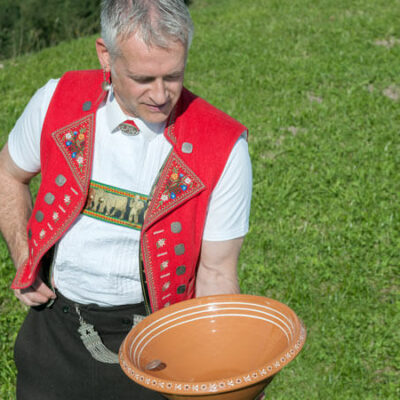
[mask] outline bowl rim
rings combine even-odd
[[[217,295],[195,298],[176,303],[166,308],[159,310],[154,313],[149,315],[150,319],[146,318],[133,327],[120,346],[119,355],[119,361],[122,369],[128,377],[137,383],[150,389],[158,392],[171,394],[179,394],[187,396],[194,395],[203,395],[227,392],[242,389],[257,384],[269,378],[277,373],[285,366],[296,357],[304,345],[306,337],[306,330],[303,323],[292,309],[285,304],[273,299],[261,296],[246,294],[230,294],[226,295]],[[213,380],[195,382],[170,380],[163,378],[159,378],[149,374],[137,368],[131,360],[127,359],[124,355],[124,351],[129,355],[128,344],[128,340],[138,332],[145,328],[153,321],[155,321],[175,311],[183,311],[194,304],[208,305],[221,303],[225,301],[252,302],[258,302],[271,305],[273,304],[277,305],[291,313],[291,317],[296,327],[296,336],[292,342],[292,346],[280,353],[273,359],[269,362],[251,370],[245,373],[226,378],[221,378]]]

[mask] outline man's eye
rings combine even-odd
[[[172,82],[180,80],[182,75],[180,73],[179,75],[175,75],[167,76],[164,78],[165,81]]]
[[[131,79],[137,83],[141,84],[145,84],[149,83],[153,81],[153,78],[147,77],[142,77],[144,78],[138,77],[131,77]]]

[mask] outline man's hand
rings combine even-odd
[[[28,306],[38,306],[47,303],[51,299],[55,299],[56,297],[55,293],[44,283],[39,276],[34,283],[29,288],[23,289],[18,289],[14,290],[15,296],[24,304]]]

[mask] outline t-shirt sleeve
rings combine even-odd
[[[219,241],[228,240],[244,236],[248,232],[252,187],[252,171],[247,142],[243,134],[237,141],[232,151],[222,174],[210,197],[208,211],[203,236],[203,240],[214,241]]]
[[[8,147],[10,155],[15,164],[22,169],[28,172],[36,173],[40,171],[40,141],[43,124],[49,104],[59,80],[52,79],[44,86],[38,90],[36,92],[29,102],[24,111],[17,121],[8,138]]]

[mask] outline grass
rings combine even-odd
[[[274,298],[288,304],[304,320],[308,333],[306,345],[298,357],[276,377],[266,391],[268,399],[399,399],[400,305],[399,295],[400,237],[399,193],[400,141],[400,1],[396,0],[290,0],[194,0],[191,9],[197,30],[189,60],[185,85],[247,125],[250,130],[249,146],[253,164],[254,186],[250,230],[241,255],[239,271],[242,291]],[[11,127],[36,88],[69,69],[98,67],[94,52],[94,37],[63,44],[36,54],[5,62],[0,72],[0,139],[3,144]],[[14,273],[4,243],[0,249],[1,318],[0,337],[1,350],[0,395],[2,399],[12,399],[15,375],[12,359],[12,344],[25,311],[14,299],[8,287]]]

